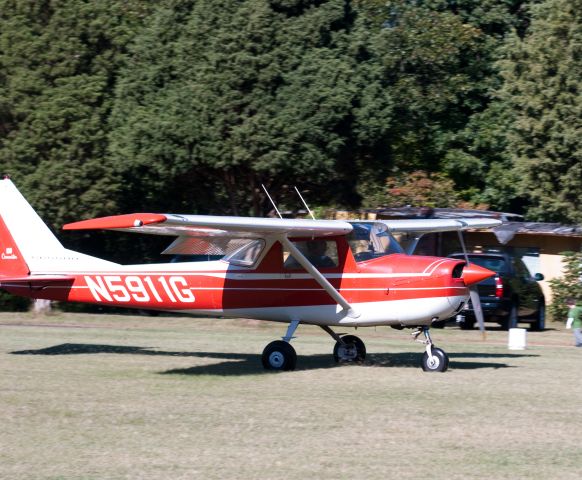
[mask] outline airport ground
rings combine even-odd
[[[299,355],[296,372],[265,373],[259,357],[266,344],[284,334],[284,325],[256,321],[59,313],[38,317],[29,314],[1,313],[0,318],[0,478],[15,480],[204,479],[531,479],[580,479],[582,456],[580,406],[582,402],[582,349],[574,349],[570,332],[551,322],[545,332],[528,332],[526,350],[507,349],[507,332],[490,330],[484,342],[479,332],[449,328],[433,331],[434,342],[451,355],[450,370],[445,373],[423,373],[419,367],[423,346],[410,340],[408,332],[382,328],[359,329],[356,333],[366,342],[368,357],[363,365],[335,366],[332,356],[332,338],[316,327],[300,327],[293,343]]]

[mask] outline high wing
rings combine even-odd
[[[200,237],[243,237],[248,238],[272,235],[284,235],[288,237],[320,237],[349,234],[353,229],[352,225],[347,222],[336,220],[318,220],[217,216],[138,213],[134,214],[104,217],[67,224],[62,229],[67,230],[79,230],[102,229],[151,234],[175,236]]]
[[[132,214],[104,217],[65,224],[63,230],[85,230],[100,229],[173,236],[216,237],[225,236],[232,237],[243,236],[247,238],[275,234],[285,234],[289,237],[312,237],[343,235],[351,232],[353,228],[349,222],[334,220],[286,219],[270,218],[222,216],[138,213]],[[460,231],[469,229],[492,228],[502,224],[501,220],[485,218],[462,218],[458,219],[419,219],[397,220],[378,220],[386,225],[392,233],[431,233],[449,231]]]
[[[377,220],[386,225],[392,233],[417,233],[421,234],[428,233],[434,233],[448,231],[459,231],[471,229],[475,229],[490,228],[499,226],[503,223],[500,220],[488,218],[461,218],[457,219],[417,219],[395,220]]]

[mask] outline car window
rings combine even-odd
[[[497,257],[493,257],[473,256],[469,255],[469,259],[471,262],[488,269],[496,272],[497,273],[506,273],[508,269],[507,270],[507,265],[504,259]]]
[[[514,258],[514,267],[517,275],[523,278],[530,278],[531,276],[529,271],[525,265],[520,259],[516,258]]]

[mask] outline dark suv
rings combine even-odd
[[[532,330],[540,331],[545,329],[545,302],[542,290],[538,282],[544,279],[543,274],[537,273],[533,277],[521,259],[505,253],[472,253],[468,255],[469,261],[483,267],[496,272],[496,276],[489,278],[477,284],[485,322],[498,322],[504,329],[515,328],[519,322],[529,322]],[[456,318],[462,329],[468,329],[473,328],[476,320],[470,301]],[[463,253],[449,255],[450,257],[464,259]]]

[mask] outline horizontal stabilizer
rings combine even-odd
[[[20,286],[24,284],[46,284],[67,282],[71,282],[75,280],[75,277],[63,275],[25,275],[27,276],[0,277],[0,288],[4,288],[12,286]]]

